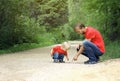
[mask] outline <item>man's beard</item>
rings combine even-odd
[[[83,35],[85,35],[85,32],[82,32]]]

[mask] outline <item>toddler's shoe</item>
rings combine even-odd
[[[54,63],[58,63],[59,62],[58,59],[54,59]]]
[[[60,64],[61,63],[65,63],[66,62],[62,60],[64,59],[59,59]]]

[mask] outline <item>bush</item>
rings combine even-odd
[[[68,12],[67,5],[67,1],[65,0],[3,0],[1,1],[0,2],[0,22],[0,49],[6,49],[10,47],[16,45],[14,44],[32,43],[36,43],[47,44],[43,41],[47,41],[48,44],[48,40],[50,40],[52,39],[47,39],[51,37],[51,34],[50,36],[47,34],[45,34],[51,31],[49,30],[57,27],[63,24],[68,20],[67,16]],[[52,40],[53,40],[52,43],[54,42],[57,43],[61,41],[61,34],[60,34],[55,31],[55,33],[53,32],[50,34],[54,33]],[[44,37],[43,36],[44,33],[48,38]]]
[[[64,40],[70,40],[83,39],[83,36],[82,36],[78,34],[76,34],[76,32],[74,30],[74,25],[71,23],[68,23],[64,24],[64,25],[60,27],[60,30],[64,38]]]
[[[120,47],[120,42],[118,41],[114,42],[110,42],[110,40],[108,44],[108,41],[106,45],[105,46],[106,50],[105,54],[100,58],[103,60],[111,59],[118,58],[120,57],[120,53],[119,55],[120,50],[119,45]]]
[[[54,37],[52,33],[44,33],[40,35],[39,34],[38,41],[39,39],[39,44],[42,46],[50,45],[54,44]]]
[[[18,37],[18,33],[20,38],[16,40],[18,40],[18,43],[39,43],[38,36],[39,38],[39,35],[45,32],[46,32],[45,27],[39,25],[39,24],[34,18],[30,18],[25,16],[23,18],[22,16],[19,20],[20,25],[22,26],[15,29],[17,31],[14,33],[17,33],[16,37],[17,35]],[[17,36],[16,38],[18,38]]]

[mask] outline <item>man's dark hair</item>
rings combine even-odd
[[[80,29],[85,28],[85,25],[83,24],[79,23],[74,27],[79,27]]]

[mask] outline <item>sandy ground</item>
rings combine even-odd
[[[77,62],[73,62],[70,60],[69,62],[63,63],[62,64],[58,63],[53,63],[51,58],[50,57],[49,52],[51,47],[46,47],[42,48],[39,48],[17,53],[11,54],[0,55],[0,81],[120,81],[120,59],[116,59],[103,62],[97,63],[99,64],[89,65],[84,65],[83,62],[88,59],[87,58],[81,55],[78,60]],[[70,59],[72,59],[75,53],[75,49],[74,44],[73,46],[69,52]]]

